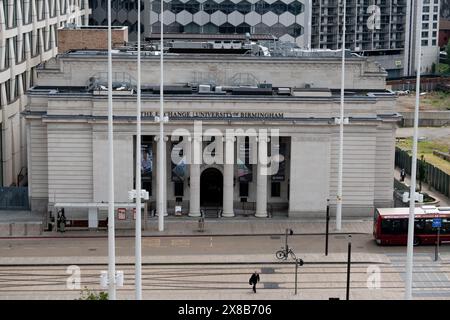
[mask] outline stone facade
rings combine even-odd
[[[183,55],[165,57],[165,86],[190,82],[202,73],[215,79],[216,84],[226,87],[237,74],[248,73],[261,84],[265,83],[289,88],[298,94],[288,95],[250,96],[190,93],[165,95],[165,112],[171,118],[165,126],[166,168],[167,177],[165,207],[157,211],[173,214],[176,205],[181,205],[183,212],[195,216],[210,206],[204,196],[206,191],[211,199],[217,197],[213,207],[218,207],[224,217],[251,213],[259,217],[282,214],[292,217],[323,217],[328,199],[333,213],[337,188],[337,162],[339,127],[333,122],[339,115],[339,58],[271,58],[213,55]],[[107,97],[105,93],[86,90],[88,79],[102,74],[106,67],[106,55],[73,53],[61,56],[39,72],[38,86],[29,92],[30,103],[25,115],[28,125],[30,144],[29,160],[30,168],[30,192],[33,210],[45,210],[52,207],[54,203],[100,203],[107,200]],[[350,124],[345,126],[344,153],[343,207],[344,216],[370,216],[375,206],[392,206],[395,129],[399,118],[395,109],[395,95],[385,90],[385,72],[363,58],[349,58],[346,65],[346,87],[349,92],[345,103],[346,117],[350,117]],[[236,159],[241,150],[238,140],[253,130],[278,130],[280,143],[284,145],[284,164],[283,175],[277,178],[261,175],[262,165],[258,162],[249,168],[250,181],[244,182],[239,161],[235,164],[213,163],[187,163],[183,180],[177,185],[170,159],[175,131],[183,128],[183,142],[187,144],[190,156],[196,152],[194,131],[200,120],[203,131],[215,130],[216,153]],[[134,154],[136,95],[115,92],[114,99],[115,130],[114,138],[115,198],[118,203],[128,202],[128,191],[134,188]],[[157,158],[159,125],[153,120],[159,109],[159,94],[143,91],[142,100],[143,121],[142,134],[153,158]],[[146,56],[142,62],[142,84],[146,88],[159,86],[159,57]],[[115,74],[128,73],[130,84],[135,76],[136,62],[132,55],[118,53],[113,56]],[[158,164],[154,160],[147,188],[150,192],[149,210],[156,209],[158,181],[159,177],[156,173]],[[259,135],[249,156],[255,151],[259,159],[272,152],[276,140],[263,138]],[[217,177],[218,194],[205,189],[211,177]],[[224,139],[217,132],[225,133],[227,129],[242,130],[233,134],[234,140]],[[76,210],[65,209],[67,215],[73,214]],[[317,95],[317,87],[327,94]],[[305,84],[314,87],[305,90]],[[208,149],[208,143],[204,142],[203,147]]]

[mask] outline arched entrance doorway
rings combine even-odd
[[[214,168],[206,168],[202,173],[200,179],[200,205],[204,207],[218,207],[222,206],[223,198],[223,175],[218,169]]]

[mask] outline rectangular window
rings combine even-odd
[[[239,185],[239,196],[242,197],[248,197],[249,193],[249,184],[246,182],[241,182]]]
[[[184,183],[182,182],[175,182],[174,185],[174,196],[177,197],[183,197],[184,195]]]
[[[280,197],[281,195],[281,186],[280,182],[272,182],[271,185],[271,197]]]
[[[383,219],[381,222],[381,229],[383,234],[398,234],[396,235],[402,234],[406,234],[408,229],[408,219]]]
[[[10,79],[5,82],[5,86],[7,98],[7,103],[11,103],[12,102],[11,95],[11,82],[12,80]]]

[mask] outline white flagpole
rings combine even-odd
[[[422,49],[421,51],[422,11],[422,0],[417,0],[416,31],[415,38],[417,54],[416,59],[416,95],[414,119],[414,126],[411,169],[410,200],[409,212],[408,233],[406,268],[405,295],[405,300],[412,300],[412,294],[413,258],[414,225],[415,213],[415,208],[416,176],[417,156],[418,134],[419,108],[420,102],[420,87],[421,57]]]
[[[115,267],[115,231],[114,208],[114,162],[113,158],[114,154],[113,147],[113,108],[112,101],[113,103],[112,90],[112,45],[111,22],[111,0],[108,0],[108,138],[109,152],[108,156],[109,162],[108,201],[108,276],[109,281],[108,290],[108,300],[116,300]]]
[[[136,206],[135,235],[135,296],[136,300],[142,300],[142,260],[141,237],[141,20],[141,1],[137,0],[137,7],[138,14],[137,23],[137,96],[137,123],[136,146]]]
[[[336,208],[336,230],[341,230],[342,210],[342,197],[343,163],[344,123],[344,99],[345,77],[345,45],[346,23],[346,0],[343,0],[343,21],[342,44],[342,56],[341,85],[340,108],[340,115],[339,146],[338,169],[338,190],[336,200],[337,207]]]
[[[158,212],[158,230],[163,232],[164,228],[164,213],[165,189],[164,187],[166,183],[165,178],[165,165],[164,161],[165,157],[164,155],[165,151],[164,130],[164,105],[163,82],[163,73],[164,75],[163,66],[163,24],[164,0],[161,0],[160,28],[160,108],[159,117],[160,125],[159,140],[158,157],[160,176],[159,195],[158,199],[160,212]]]

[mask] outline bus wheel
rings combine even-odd
[[[413,241],[413,245],[416,246],[418,246],[420,243],[420,239],[418,237],[414,237]]]

